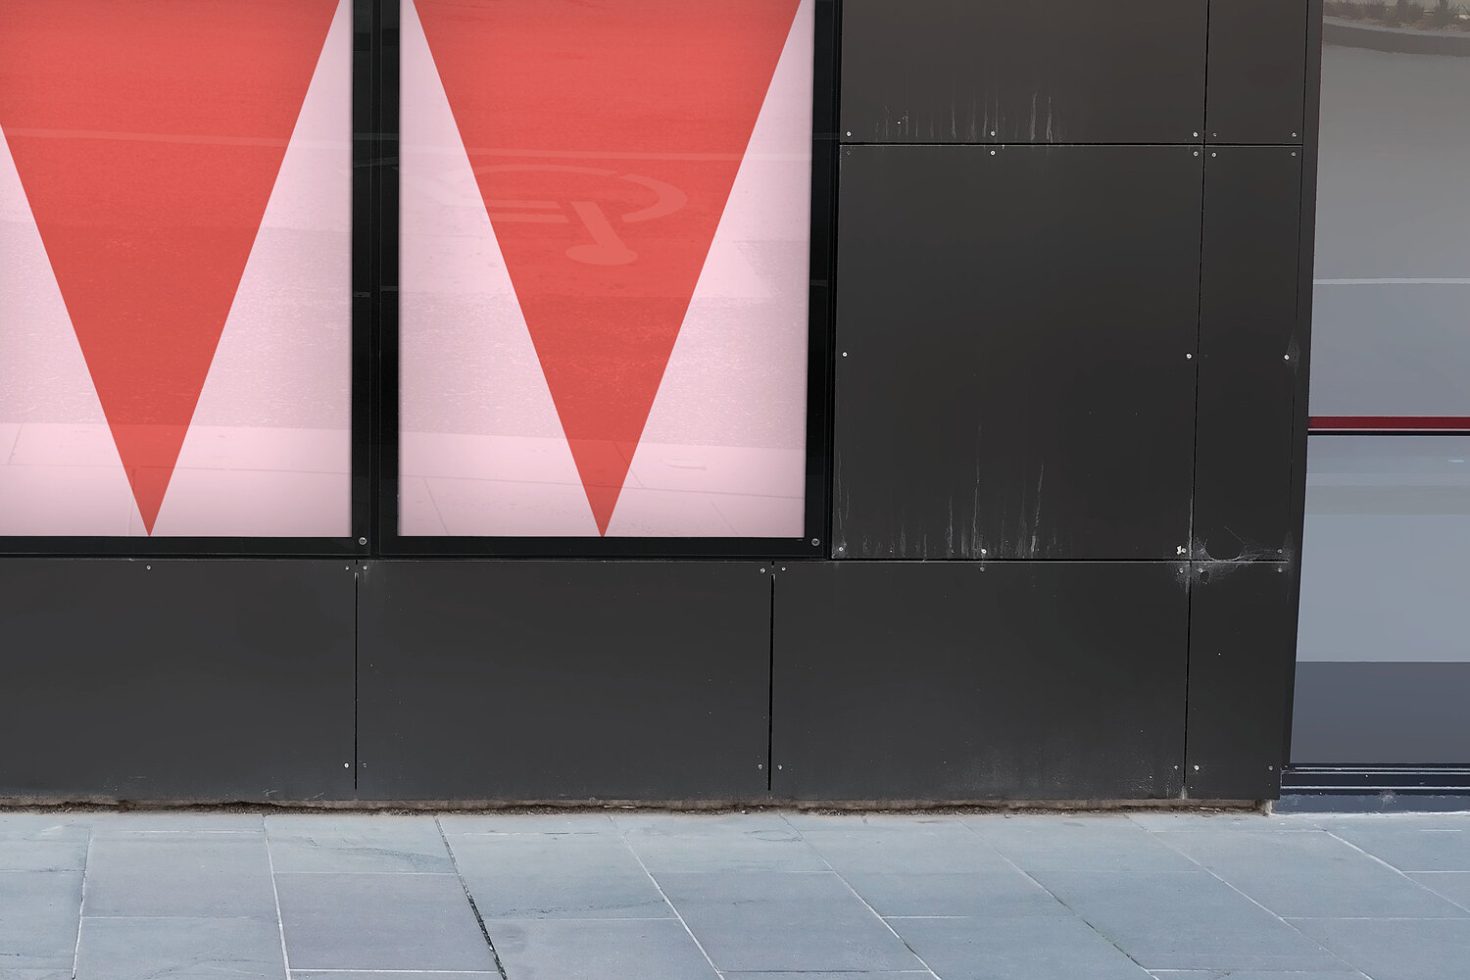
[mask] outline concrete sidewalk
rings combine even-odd
[[[1470,975],[1470,816],[1024,815],[825,815],[767,812],[733,815],[604,814],[484,815],[176,813],[0,813],[0,980],[186,980],[262,978],[305,980],[736,980],[1214,980],[1461,980]]]

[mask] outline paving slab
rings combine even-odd
[[[1377,980],[1464,980],[1470,967],[1470,919],[1292,919],[1292,925],[1337,954],[1350,966]]]
[[[1422,872],[1410,874],[1411,878],[1419,884],[1470,912],[1470,872],[1449,872]]]
[[[542,920],[487,920],[486,925],[508,976],[514,980],[717,980],[718,975],[678,920]]]
[[[961,871],[997,871],[1011,866],[989,843],[960,823],[916,825],[906,828],[900,826],[868,825],[848,830],[803,830],[801,836],[834,870],[842,874],[851,873],[900,871],[913,874],[942,873]]]
[[[0,970],[70,970],[76,948],[83,875],[75,871],[17,871],[0,873]]]
[[[453,835],[449,839],[459,871],[483,918],[673,918],[673,913],[635,855],[618,835]]]
[[[1159,837],[1278,915],[1329,917],[1462,917],[1467,912],[1376,859],[1325,832],[1290,834],[1237,830],[1232,832],[1163,834]]]
[[[285,980],[286,972],[277,924],[251,918],[131,917],[84,919],[77,959],[77,980],[221,980]]]
[[[950,873],[910,874],[902,872],[874,872],[845,873],[841,876],[879,914],[886,917],[985,916],[1026,914],[1042,916],[1067,914],[1065,907],[1031,878],[1008,866],[981,871]]]
[[[1327,825],[1327,831],[1403,872],[1449,871],[1470,872],[1470,819],[1455,822],[1394,820],[1381,820],[1338,821]]]
[[[106,832],[98,830],[93,841],[87,869],[87,886],[83,915],[91,916],[259,917],[275,921],[276,907],[264,834],[176,832],[162,833]]]
[[[1148,973],[1081,919],[1069,914],[1060,916],[991,915],[987,917],[895,919],[889,921],[917,955],[940,977],[967,980],[1074,980],[1149,980]]]
[[[1192,863],[1124,815],[1039,815],[971,817],[966,823],[998,851],[1027,872],[1052,870],[1085,871],[1172,872],[1193,870]]]
[[[457,876],[433,874],[346,874],[284,873],[276,875],[287,953],[294,970],[492,971],[495,965]]]
[[[757,822],[744,826],[737,822],[721,821],[705,824],[697,820],[692,822],[651,823],[645,821],[629,827],[619,820],[626,841],[651,872],[775,871],[816,872],[829,870],[826,862],[800,834],[783,821]]]
[[[612,816],[601,812],[576,812],[563,814],[551,813],[441,814],[437,819],[447,834],[521,834],[525,833],[544,834],[602,834],[615,832]]]
[[[756,972],[789,971],[827,972],[901,970],[922,967],[900,939],[833,873],[742,872],[738,873],[670,873],[655,876],[699,943],[720,971]]]
[[[1153,873],[1064,871],[1046,873],[1041,880],[1059,899],[1147,969],[1186,969],[1304,971],[1342,969],[1342,962],[1277,917],[1205,871]]]
[[[452,864],[437,825],[432,818],[377,814],[343,815],[294,814],[265,817],[265,828],[276,873],[309,872],[360,872],[391,873],[452,872]]]

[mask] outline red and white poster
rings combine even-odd
[[[346,536],[350,533],[352,4],[343,0],[0,0],[0,535]]]
[[[801,537],[804,523],[814,1],[801,0],[405,0],[403,11],[401,94],[400,532],[407,535]]]

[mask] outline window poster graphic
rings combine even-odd
[[[351,0],[0,0],[0,534],[20,536],[347,536],[350,532],[351,274]]]
[[[814,3],[808,0],[413,0],[403,7],[400,284],[400,532],[407,535],[489,536],[801,537],[804,521]]]

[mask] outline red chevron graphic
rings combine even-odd
[[[598,527],[606,531],[796,12],[795,0],[416,0],[421,21]]]
[[[145,0],[0,0],[0,121],[145,526],[151,533],[339,0]]]

